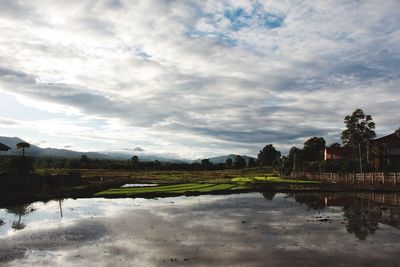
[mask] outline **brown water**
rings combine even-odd
[[[44,203],[38,202],[27,205],[0,209],[0,266],[185,266],[400,266],[400,206],[400,196],[395,194],[347,193],[338,194],[304,193],[293,194],[271,193],[245,193],[247,194],[149,199],[69,199]]]

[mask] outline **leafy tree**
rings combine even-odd
[[[154,163],[154,167],[156,168],[160,168],[162,164],[161,163],[159,160],[155,160]]]
[[[132,165],[136,165],[139,164],[139,157],[135,155],[133,157],[132,155],[131,161]]]
[[[202,165],[209,166],[210,165],[210,161],[207,157],[207,159],[202,159],[201,162]]]
[[[19,142],[21,143],[17,143],[16,146],[18,150],[22,150],[22,154],[23,152],[22,156],[25,157],[25,150],[30,148],[30,144],[26,142]]]
[[[235,169],[241,169],[246,167],[246,163],[245,159],[241,156],[240,155],[236,155],[235,157],[234,166]]]
[[[296,147],[292,147],[290,150],[286,160],[285,161],[284,165],[285,171],[293,171],[294,169],[297,171],[302,170],[304,166],[305,159],[304,152],[303,150]]]
[[[83,168],[90,168],[90,159],[86,156],[88,155],[81,155],[80,162],[80,167]]]
[[[250,157],[248,161],[248,167],[250,168],[258,166],[257,165],[257,163],[255,159],[251,157]]]
[[[319,161],[323,159],[324,148],[325,148],[326,143],[323,137],[314,137],[309,139],[304,143],[304,148],[303,148],[305,159],[309,161]]]
[[[211,169],[212,165],[212,164],[209,159],[202,159],[201,162],[202,168],[206,170],[207,170]]]
[[[262,166],[268,166],[272,165],[272,162],[277,159],[280,158],[281,154],[281,153],[274,148],[272,144],[268,144],[270,145],[267,145],[259,152],[258,157],[259,165]]]
[[[30,157],[15,157],[10,160],[8,165],[6,169],[6,172],[12,174],[27,174],[31,173],[34,169],[33,164],[34,166],[34,160]]]
[[[346,124],[346,129],[342,133],[341,138],[343,143],[346,147],[350,147],[355,148],[360,144],[372,138],[376,137],[375,130],[375,124],[372,119],[371,115],[367,115],[360,109],[356,109],[351,116],[346,116],[344,120],[345,126]]]
[[[233,160],[231,158],[227,158],[229,159],[226,159],[225,164],[225,168],[228,169],[232,169],[233,167]]]

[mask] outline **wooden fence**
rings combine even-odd
[[[357,193],[356,195],[357,197],[373,201],[379,203],[394,206],[400,206],[400,193],[376,193],[378,192],[369,193],[363,192],[365,193]]]
[[[373,185],[389,185],[400,186],[400,173],[386,173],[382,172],[374,173],[321,173],[301,172],[291,173],[291,178],[306,178],[306,179],[318,181],[330,183],[358,184]]]

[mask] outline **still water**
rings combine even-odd
[[[230,195],[206,195],[194,197],[182,197],[151,199],[106,199],[98,198],[57,200],[10,207],[0,209],[0,266],[226,266],[400,266],[400,196],[395,194],[361,193],[304,193],[288,194],[267,192]]]

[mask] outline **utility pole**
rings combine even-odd
[[[296,152],[294,152],[294,156],[293,169],[294,174],[296,170]]]
[[[361,143],[359,143],[359,154],[360,168],[361,173],[363,173],[362,162],[361,146]]]

